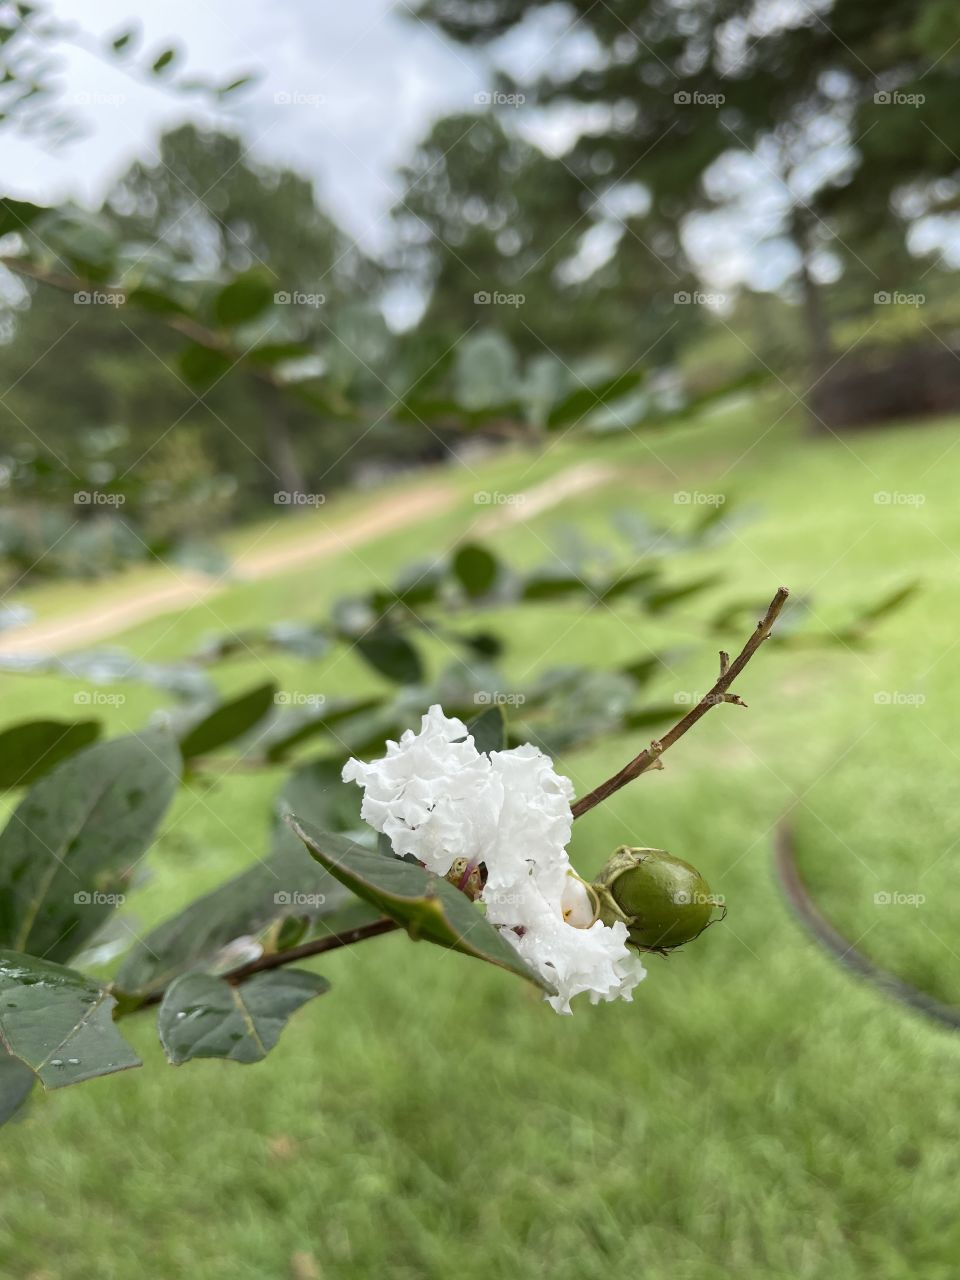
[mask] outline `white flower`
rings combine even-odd
[[[376,830],[386,834],[399,857],[410,853],[431,870],[443,876],[457,857],[480,859],[494,837],[503,795],[498,780],[493,777],[489,759],[479,753],[461,720],[446,717],[436,704],[422,718],[420,734],[407,730],[398,742],[388,742],[386,756],[367,765],[353,758],[344,767],[343,780],[357,782],[365,791],[360,815]]]
[[[569,780],[556,773],[549,758],[532,745],[482,755],[461,720],[446,717],[436,704],[423,717],[419,735],[407,730],[398,743],[388,741],[386,757],[366,765],[352,758],[343,769],[344,781],[355,781],[365,790],[361,817],[389,838],[397,855],[412,854],[430,870],[443,876],[457,857],[486,867],[487,877],[481,896],[489,919],[540,975],[555,987],[558,994],[547,998],[557,1012],[569,1013],[572,996],[588,991],[592,1002],[631,998],[632,990],[645,975],[641,961],[626,949],[626,925],[609,927],[594,919],[594,903],[571,867],[566,849],[571,836],[573,787]]]

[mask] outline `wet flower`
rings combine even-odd
[[[572,997],[587,992],[592,1002],[630,997],[645,971],[640,960],[626,949],[627,926],[619,920],[609,925],[598,918],[598,899],[573,872],[566,849],[571,834],[573,789],[569,780],[556,773],[548,756],[532,745],[485,754],[478,751],[464,724],[433,705],[423,718],[420,733],[406,732],[397,743],[389,741],[385,758],[366,764],[351,759],[344,768],[343,777],[364,787],[362,818],[388,836],[397,855],[412,854],[430,870],[446,876],[455,865],[458,882],[482,864],[486,875],[479,896],[489,919],[558,993],[547,998],[558,1012],[569,1013]]]

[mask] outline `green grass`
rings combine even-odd
[[[727,541],[677,563],[677,576],[723,569],[715,599],[768,599],[781,580],[810,599],[816,626],[835,629],[854,607],[919,574],[925,591],[880,625],[865,648],[766,646],[739,685],[751,709],[718,708],[669,754],[665,771],[643,779],[576,824],[574,861],[590,872],[622,841],[660,845],[695,862],[730,906],[727,921],[669,960],[654,959],[632,1006],[586,1007],[561,1020],[519,983],[482,965],[392,936],[327,958],[333,992],[297,1015],[266,1064],[164,1066],[150,1018],[125,1024],[147,1063],[144,1069],[48,1095],[0,1135],[0,1275],[6,1280],[121,1280],[188,1275],[199,1280],[302,1280],[309,1256],[324,1280],[381,1275],[404,1280],[544,1276],[563,1280],[638,1274],[653,1280],[954,1280],[960,1244],[954,1194],[960,1172],[960,1042],[844,975],[805,938],[782,903],[769,869],[773,827],[786,811],[795,827],[802,870],[831,919],[877,961],[945,999],[960,1003],[956,706],[960,700],[960,518],[955,421],[824,440],[805,436],[791,417],[767,431],[785,405],[758,403],[667,435],[560,444],[539,459],[515,453],[448,474],[463,498],[456,511],[304,572],[239,586],[175,619],[153,619],[120,639],[156,659],[180,655],[207,632],[275,618],[316,616],[335,595],[366,589],[412,559],[449,546],[478,512],[471,495],[481,489],[517,492],[586,457],[614,461],[617,481],[490,539],[519,563],[544,559],[561,520],[610,541],[609,513],[626,506],[678,527],[692,517],[676,491],[725,492],[752,512]],[[266,848],[268,800],[283,779],[281,774],[230,778],[181,795],[151,860],[153,879],[128,904],[137,928],[161,918]],[[511,615],[511,675],[571,660],[611,664],[666,644],[686,646],[656,690],[657,698],[710,687],[718,648],[738,646],[740,634],[703,639],[700,602],[656,625],[633,611],[555,607]],[[1,677],[5,721],[36,714],[74,715],[75,681]],[[285,687],[330,693],[368,687],[368,676],[348,654],[311,665],[267,661]],[[559,761],[583,792],[641,745],[621,738]],[[107,710],[115,729],[141,723],[160,696],[131,686],[124,706]],[[222,669],[224,688],[239,688],[264,674],[253,658]],[[874,905],[877,891],[925,895],[921,907]],[[881,491],[924,495],[923,506],[875,503]],[[921,694],[926,701],[877,703],[877,693]]]

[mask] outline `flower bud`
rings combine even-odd
[[[480,866],[461,857],[454,860],[445,876],[448,881],[467,895],[472,901],[476,901],[479,897],[484,885],[484,878]]]
[[[592,886],[599,898],[601,921],[609,925],[622,920],[628,927],[628,941],[639,950],[668,951],[694,939],[706,928],[718,903],[701,874],[693,866],[663,850],[623,846],[614,853]]]

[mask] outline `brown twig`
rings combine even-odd
[[[712,706],[725,702],[746,706],[738,696],[728,691],[762,643],[769,635],[789,595],[788,588],[780,587],[773,599],[764,616],[736,659],[731,662],[727,653],[720,653],[720,675],[710,691],[675,725],[660,739],[655,741],[614,775],[574,803],[572,811],[575,818],[581,816],[649,769],[660,767],[661,755],[699,721]]]
[[[383,935],[401,927],[395,920],[384,917],[353,929],[311,940],[292,948],[265,954],[224,975],[230,982],[240,982],[256,973],[293,963],[371,938]]]

